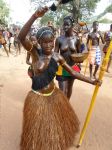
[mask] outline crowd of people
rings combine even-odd
[[[21,46],[20,42],[18,38],[18,36],[20,29],[18,28],[15,29],[15,28],[12,30],[8,28],[4,29],[6,28],[2,29],[0,29],[0,44],[1,48],[3,46],[4,49],[8,57],[9,57],[9,56],[11,53],[11,49],[14,49],[16,53],[16,55],[20,54],[21,52]]]
[[[43,17],[45,13],[49,11],[48,7],[42,7],[35,12],[26,23],[20,31],[16,30],[14,34],[9,31],[0,30],[0,43],[3,47],[8,57],[11,52],[11,47],[13,43],[17,54],[21,54],[21,44],[27,50],[26,63],[31,66],[28,69],[28,73],[32,81],[32,85],[31,90],[28,94],[25,100],[24,108],[23,113],[23,127],[21,139],[20,150],[66,150],[72,146],[75,138],[79,130],[79,120],[75,112],[69,102],[69,100],[71,97],[73,88],[74,80],[77,79],[90,84],[95,85],[101,85],[101,81],[98,80],[96,75],[100,65],[101,65],[101,61],[100,38],[104,46],[103,51],[105,55],[107,53],[107,49],[112,38],[112,23],[110,26],[110,31],[106,32],[103,37],[97,26],[99,25],[98,21],[93,22],[92,31],[86,31],[87,37],[85,44],[83,41],[83,34],[81,34],[81,22],[79,25],[80,29],[76,31],[74,28],[75,23],[73,17],[69,15],[63,19],[62,32],[56,29],[50,20],[46,26],[47,27],[42,27],[38,30],[36,34],[31,33],[29,34],[32,25],[38,18]],[[84,53],[85,51],[88,52],[89,69],[90,73],[90,77],[87,77],[81,74],[81,67],[80,63],[76,63],[71,57],[72,54]],[[107,68],[107,73],[109,71],[111,56]],[[54,81],[55,77],[58,82],[58,86],[57,88]],[[93,67],[95,64],[95,69],[93,73]]]

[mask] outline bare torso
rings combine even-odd
[[[93,32],[89,34],[89,38],[91,39],[93,47],[94,46],[99,46],[100,34],[97,32]]]
[[[69,65],[71,66],[75,64],[74,63],[72,59],[71,58],[71,54],[76,53],[79,51],[79,46],[78,48],[79,44],[78,41],[79,43],[79,41],[77,37],[75,35],[68,37],[64,35],[60,36],[56,41],[55,47],[55,51],[61,54]]]
[[[64,35],[60,36],[58,39],[59,45],[60,53],[68,50],[72,51],[73,53],[76,52],[78,51],[76,51],[77,47],[76,49],[77,39],[77,37],[75,36],[67,37]]]
[[[59,38],[60,52],[66,51],[69,50],[73,52],[73,53],[76,52],[76,46],[77,40],[76,36],[66,37],[64,35],[60,37]]]

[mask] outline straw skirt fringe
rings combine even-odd
[[[58,88],[56,88],[52,95],[47,97],[41,96],[36,94],[31,91],[28,94],[26,98],[24,107],[23,116],[23,128],[21,140],[21,150],[66,150],[73,145],[73,144],[75,137],[79,130],[79,121],[75,113],[66,97],[63,94]]]

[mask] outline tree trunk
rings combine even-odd
[[[73,11],[72,9],[74,19],[77,23],[78,22],[79,14],[79,0],[74,0],[73,3]]]

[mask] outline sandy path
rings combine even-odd
[[[14,57],[12,54],[8,59],[5,55],[5,53],[0,51],[0,137],[0,150],[19,150],[20,137],[21,133],[22,121],[22,111],[25,97],[31,86],[31,81],[27,75],[27,69],[28,67],[25,62],[25,58],[26,54],[24,52],[20,55],[18,57]],[[106,72],[103,83],[100,89],[98,94],[97,99],[92,115],[90,122],[88,127],[82,144],[80,148],[78,149],[83,150],[112,150],[112,116],[111,118],[112,110],[112,68],[110,74],[107,74]],[[82,82],[77,80],[74,84],[74,91],[70,102],[75,110],[79,118],[81,125],[81,130],[82,128],[89,105],[94,88],[94,86]],[[76,148],[74,146],[74,148],[72,150]]]

